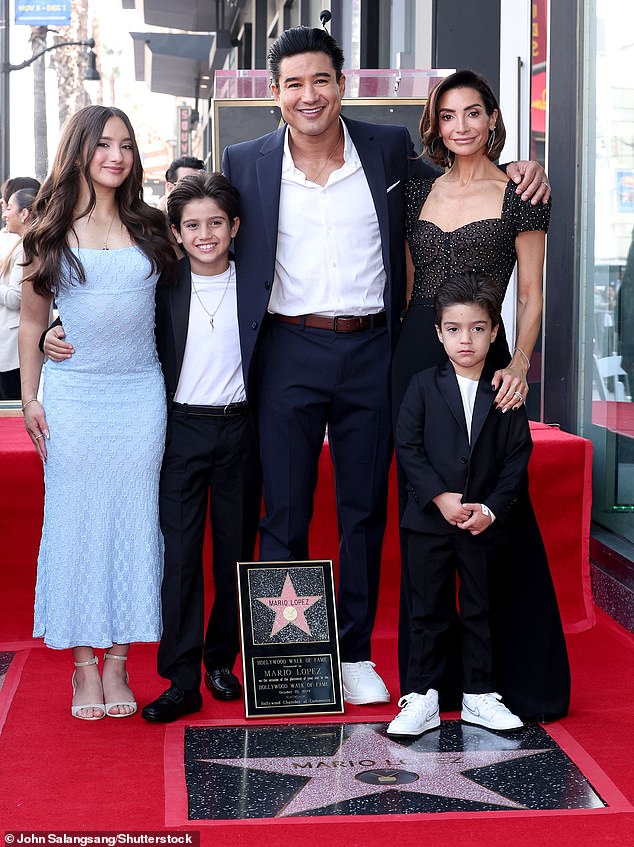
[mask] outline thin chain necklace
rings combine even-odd
[[[337,140],[335,144],[324,163],[321,167],[317,173],[310,181],[317,184],[319,178],[332,158],[339,145],[343,135],[343,131],[340,123],[339,130],[339,134]]]
[[[108,239],[110,235],[116,213],[116,207],[113,212],[108,230],[105,238],[104,245],[102,249],[104,251],[108,251]]]
[[[230,262],[228,269],[228,274],[226,283],[220,299],[213,312],[210,312],[205,306],[202,300],[192,277],[192,288],[203,311],[208,315],[211,328],[214,332],[214,318],[221,306],[226,294],[233,275],[233,267]]]

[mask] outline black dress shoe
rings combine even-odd
[[[208,671],[205,674],[204,680],[206,686],[211,693],[213,697],[219,700],[230,700],[239,698],[242,693],[242,688],[240,683],[236,676],[227,668]]]
[[[172,686],[156,699],[142,709],[142,717],[148,721],[157,722],[171,722],[184,715],[200,711],[204,702],[199,690],[186,691],[175,686]]]

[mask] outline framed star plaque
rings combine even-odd
[[[312,561],[237,563],[245,707],[246,718],[315,714],[340,714],[344,712],[335,600],[334,577],[332,560]]]

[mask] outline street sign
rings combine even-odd
[[[33,26],[69,26],[71,19],[71,0],[30,0],[26,3],[21,0],[15,0],[15,24]]]

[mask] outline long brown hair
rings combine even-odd
[[[25,265],[37,259],[37,269],[26,273],[25,279],[31,280],[36,294],[55,295],[70,279],[72,283],[85,281],[84,269],[78,257],[69,247],[68,234],[77,218],[88,214],[95,208],[96,196],[90,173],[90,162],[103,134],[105,125],[110,118],[120,118],[126,126],[133,148],[133,166],[125,180],[116,190],[116,199],[121,220],[134,242],[150,260],[153,272],[161,274],[161,279],[172,279],[176,260],[164,213],[150,206],[143,200],[143,167],[133,128],[126,114],[118,108],[95,105],[81,109],[70,118],[64,128],[51,172],[42,185],[33,208],[34,222],[24,237]],[[88,187],[89,199],[85,209],[76,210],[82,185],[82,175]]]

